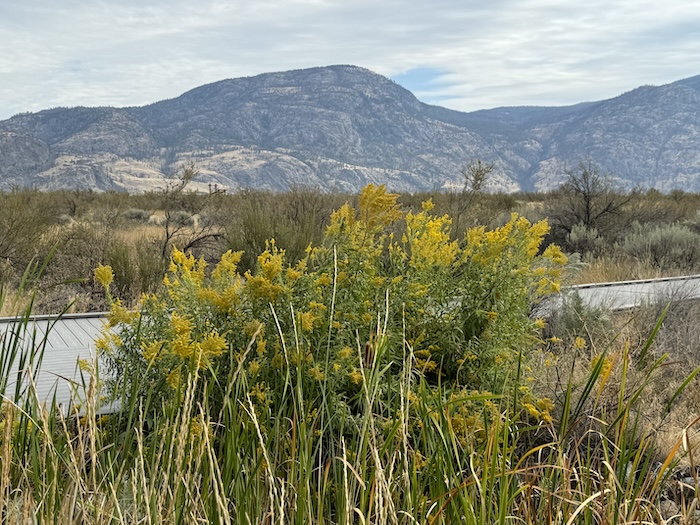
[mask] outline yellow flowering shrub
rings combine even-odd
[[[257,414],[264,414],[289,382],[303,382],[312,411],[314,398],[345,407],[361,392],[369,369],[377,366],[400,367],[407,352],[413,371],[431,384],[448,384],[457,391],[486,390],[498,394],[506,376],[512,376],[521,354],[533,347],[544,321],[529,319],[529,306],[541,296],[556,289],[566,258],[557,247],[541,248],[549,226],[544,221],[533,224],[515,214],[504,226],[490,231],[482,227],[470,229],[462,240],[451,239],[451,217],[433,215],[429,200],[418,213],[403,214],[394,195],[381,186],[368,185],[360,195],[358,209],[346,204],[333,213],[321,245],[308,247],[305,258],[293,265],[287,262],[285,252],[271,239],[251,272],[238,272],[241,252],[226,252],[212,269],[192,255],[174,249],[163,293],[143,298],[138,315],[126,312],[116,300],[111,311],[119,339],[106,341],[112,364],[128,382],[140,375],[141,393],[175,399],[183,378],[195,373],[212,379],[219,386],[219,397],[226,395],[226,377],[242,377]],[[546,422],[551,409],[534,399],[524,408],[530,415]],[[465,414],[453,414],[454,427],[475,434],[474,425]],[[387,334],[382,353],[377,351],[377,333]],[[109,282],[108,270],[98,267],[96,279]]]

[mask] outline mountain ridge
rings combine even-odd
[[[694,147],[700,135],[700,75],[661,86],[642,86],[607,100],[584,102],[568,106],[507,106],[472,112],[461,112],[422,102],[395,81],[356,66],[338,65],[271,73],[219,81],[189,90],[182,95],[143,106],[56,108],[16,115],[0,123],[0,189],[28,185],[42,189],[71,188],[104,190],[145,191],[160,187],[187,162],[193,161],[202,173],[194,187],[204,189],[209,182],[233,189],[247,187],[281,190],[300,184],[330,191],[357,191],[369,182],[382,183],[397,191],[451,190],[462,187],[460,169],[474,158],[494,163],[496,169],[489,186],[490,191],[551,190],[563,181],[566,171],[589,159],[611,174],[620,186],[700,191],[700,151]]]

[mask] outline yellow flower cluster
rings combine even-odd
[[[325,374],[319,366],[315,366],[311,368],[310,367],[309,372],[310,376],[316,381],[321,381],[325,378]]]
[[[549,226],[544,221],[534,224],[514,214],[506,225],[489,232],[484,228],[470,229],[463,240],[452,241],[450,216],[432,215],[433,202],[425,202],[420,212],[406,214],[404,223],[392,226],[403,216],[395,196],[372,184],[363,190],[357,210],[348,204],[334,212],[321,245],[308,248],[304,260],[289,265],[285,253],[272,239],[259,256],[255,270],[238,272],[242,253],[227,251],[212,269],[201,259],[175,249],[165,281],[166,293],[143,299],[141,320],[118,301],[112,301],[112,325],[131,325],[138,338],[113,339],[106,336],[99,344],[106,350],[135,343],[141,346],[124,353],[148,364],[173,389],[178,390],[194,374],[226,374],[230,367],[247,382],[245,388],[263,419],[266,405],[280,401],[276,388],[293,367],[302,385],[318,391],[322,386],[339,397],[356,395],[365,378],[362,367],[380,370],[392,359],[400,359],[403,339],[414,352],[413,373],[428,384],[453,382],[458,387],[492,389],[513,367],[518,349],[535,339],[532,328],[543,329],[543,320],[530,321],[526,315],[532,298],[555,289],[566,258],[557,247],[541,248]],[[448,409],[455,431],[466,441],[481,439],[483,418],[474,415],[477,410],[497,418],[498,409],[488,406],[480,392],[473,403],[468,392]],[[551,405],[529,394],[520,405],[524,412],[544,423],[551,421]],[[108,287],[113,277],[108,266],[95,269],[95,278]],[[389,352],[373,343],[384,330],[387,334]]]
[[[94,273],[95,279],[106,289],[108,289],[113,281],[114,277],[113,271],[110,265],[104,266],[100,264],[95,268]]]
[[[317,320],[317,318],[312,312],[308,311],[309,312],[304,312],[300,313],[299,318],[301,330],[304,332],[313,332],[314,324]]]
[[[342,243],[351,250],[362,254],[368,260],[375,258],[381,253],[385,229],[402,217],[402,212],[397,202],[398,195],[386,192],[385,185],[377,186],[370,184],[363,189],[359,199],[359,209],[358,213],[350,204],[345,204],[331,215],[330,223],[326,230],[326,238]],[[316,258],[319,254],[318,250],[313,249],[309,253],[311,258]]]
[[[378,227],[383,229],[401,218],[402,213],[396,202],[398,195],[387,193],[384,185],[378,186],[370,184],[363,189],[359,199],[359,206],[361,213],[360,219],[366,223],[366,227],[371,231]]]
[[[151,363],[166,355],[175,356],[182,362],[192,363],[201,369],[210,365],[212,359],[221,355],[228,350],[228,344],[225,338],[215,331],[210,332],[200,338],[193,338],[194,323],[176,311],[171,314],[170,323],[171,336],[163,340],[142,341],[141,346],[142,355],[147,362]],[[175,376],[169,376],[169,385],[175,381]]]
[[[212,272],[212,281],[221,282],[222,280],[231,281],[238,281],[239,277],[238,272],[238,265],[242,257],[243,253],[242,251],[233,252],[230,249],[221,256],[220,261]]]
[[[427,349],[416,350],[414,353],[415,360],[414,364],[414,368],[424,373],[434,372],[437,368],[437,363],[431,359],[432,355],[430,350],[435,348],[431,346]]]
[[[553,264],[563,267],[568,261],[568,259],[564,253],[562,252],[560,247],[554,244],[550,244],[544,251],[542,255],[544,259],[549,259]]]
[[[528,220],[513,213],[509,222],[499,228],[489,231],[482,227],[473,228],[468,230],[466,235],[467,245],[465,251],[465,255],[483,266],[488,266],[502,259],[508,259],[516,256],[519,248],[524,247],[525,255],[530,258],[535,257],[537,254],[545,235],[550,231],[546,220],[540,221],[533,225]]]
[[[189,426],[189,436],[191,441],[196,441],[202,438],[205,432],[209,433],[210,431],[209,425],[205,422],[203,417],[201,414],[192,418],[191,418]]]
[[[521,400],[521,406],[527,413],[531,417],[546,424],[552,424],[552,412],[554,409],[554,405],[550,398],[541,398],[537,399],[532,393],[529,387],[525,386],[521,386],[519,390],[522,395]]]
[[[117,326],[119,324],[129,324],[139,318],[139,311],[128,311],[122,304],[121,299],[117,299],[112,302],[108,321],[108,325],[111,327]]]
[[[165,344],[165,343],[161,341],[156,340],[148,343],[144,342],[141,343],[141,348],[143,355],[147,362],[151,363],[159,356]]]
[[[205,275],[206,262],[203,258],[197,259],[191,254],[187,254],[174,247],[169,268],[169,272],[179,277],[197,284],[201,284],[204,279]]]
[[[596,368],[602,360],[601,369],[600,373],[601,377],[607,377],[610,373],[614,364],[614,360],[608,356],[604,356],[600,354],[593,357],[590,365],[591,369]]]
[[[410,266],[419,270],[431,268],[438,266],[449,267],[455,262],[459,249],[456,241],[450,242],[450,227],[452,222],[449,216],[433,217],[427,212],[433,207],[431,200],[423,204],[423,211],[417,214],[408,213],[406,217],[406,232],[402,239],[410,254]]]
[[[95,340],[95,348],[98,353],[108,354],[107,355],[111,354],[113,349],[118,348],[124,343],[121,338],[118,334],[111,331],[107,327],[102,333],[100,337]]]
[[[256,299],[263,299],[270,302],[275,302],[280,295],[284,291],[284,287],[281,283],[280,276],[282,273],[285,252],[276,247],[274,240],[270,240],[267,245],[267,249],[263,253],[258,256],[258,265],[260,269],[259,274],[254,274],[248,270],[245,275],[248,290],[251,296]]]
[[[361,372],[355,369],[349,373],[349,378],[352,383],[358,385],[362,383],[363,381],[363,376]]]
[[[346,203],[340,208],[332,213],[330,223],[325,233],[330,236],[337,236],[348,233],[351,230],[355,223],[355,217],[356,213],[353,207]],[[311,245],[308,249],[309,254],[312,252]]]

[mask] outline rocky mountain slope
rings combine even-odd
[[[609,100],[566,107],[512,107],[464,113],[421,103],[408,91],[387,78],[355,66],[332,66],[220,81],[194,89],[177,98],[142,107],[122,108],[60,108],[15,116],[0,123],[0,189],[16,186],[142,191],[163,187],[165,177],[175,176],[184,162],[193,161],[201,173],[197,183],[203,190],[210,182],[232,189],[250,187],[283,190],[293,185],[315,186],[324,190],[356,191],[369,182],[386,183],[392,190],[407,191],[461,188],[460,168],[474,158],[495,163],[496,171],[490,182],[491,191],[548,190],[560,184],[567,170],[589,159],[617,178],[621,185],[700,191],[700,76],[659,87],[642,87]]]

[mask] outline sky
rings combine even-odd
[[[464,111],[515,105],[562,105],[611,98],[642,85],[660,85],[700,74],[700,0],[381,0],[0,0],[0,120],[18,113],[60,106],[134,106],[172,98],[205,83],[269,72],[337,64],[358,65],[391,78],[413,92],[422,101]]]

